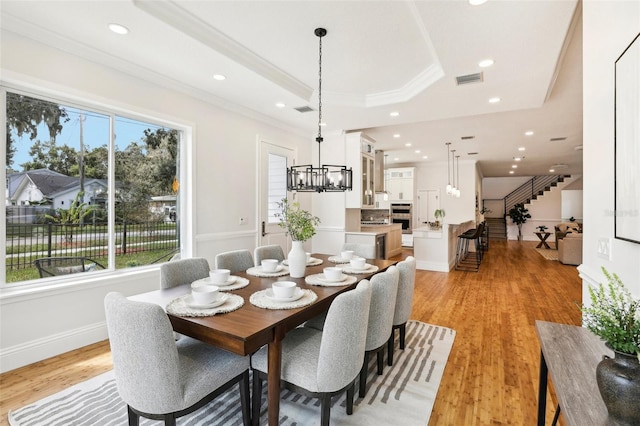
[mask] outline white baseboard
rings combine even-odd
[[[425,270],[443,272],[450,272],[449,263],[440,262],[426,261],[416,260],[416,268],[421,270]]]
[[[0,353],[0,373],[2,373],[73,350],[107,339],[108,335],[105,321],[53,335],[49,336],[4,349]]]

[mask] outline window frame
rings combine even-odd
[[[75,97],[66,93],[41,87],[26,86],[22,84],[0,80],[0,100],[3,110],[6,111],[6,93],[10,92],[32,97],[80,109],[88,110],[106,115],[110,118],[108,171],[109,181],[109,194],[115,194],[115,169],[114,138],[115,118],[120,117],[136,120],[163,127],[175,129],[181,132],[179,155],[177,167],[180,187],[179,207],[181,214],[178,231],[180,236],[180,252],[183,257],[190,257],[193,252],[194,240],[194,209],[192,192],[195,173],[193,150],[193,137],[196,125],[177,118],[168,118],[166,114],[158,112],[142,112],[140,107],[130,106],[116,106],[117,101],[110,99],[106,101],[96,99],[90,94],[85,93],[83,97]],[[117,276],[159,269],[161,263],[141,266],[135,268],[115,269],[115,237],[114,233],[115,203],[110,201],[109,206],[108,237],[109,245],[108,249],[109,261],[106,269],[95,273],[88,277],[83,274],[73,274],[56,277],[40,278],[7,284],[6,279],[6,256],[0,256],[0,294],[25,289],[35,289],[52,290],[59,287],[73,285],[83,285],[95,278],[106,279]],[[6,156],[6,133],[3,131],[0,137],[0,149]],[[6,224],[6,209],[2,208],[0,214],[0,221]],[[6,186],[6,167],[0,171],[0,177]],[[0,237],[0,242],[6,249],[6,231]],[[4,127],[6,127],[6,112],[2,113]]]

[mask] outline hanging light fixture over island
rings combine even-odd
[[[308,165],[291,166],[287,171],[287,190],[301,192],[343,192],[346,190],[352,190],[352,169],[342,165],[321,165],[321,161],[320,152],[323,139],[321,132],[322,122],[322,39],[327,33],[326,29],[322,28],[316,28],[315,34],[319,39],[319,76],[318,95],[319,99],[318,106],[318,134],[315,141],[318,142],[318,166]]]

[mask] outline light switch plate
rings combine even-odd
[[[612,241],[611,238],[599,238],[598,243],[597,253],[598,257],[606,259],[610,261],[612,260],[611,249],[611,245]]]

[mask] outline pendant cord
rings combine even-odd
[[[322,35],[318,35],[319,39],[319,69],[318,100],[318,135],[316,139],[319,145],[318,148],[318,167],[321,167],[320,147],[323,140],[321,132],[322,116]]]

